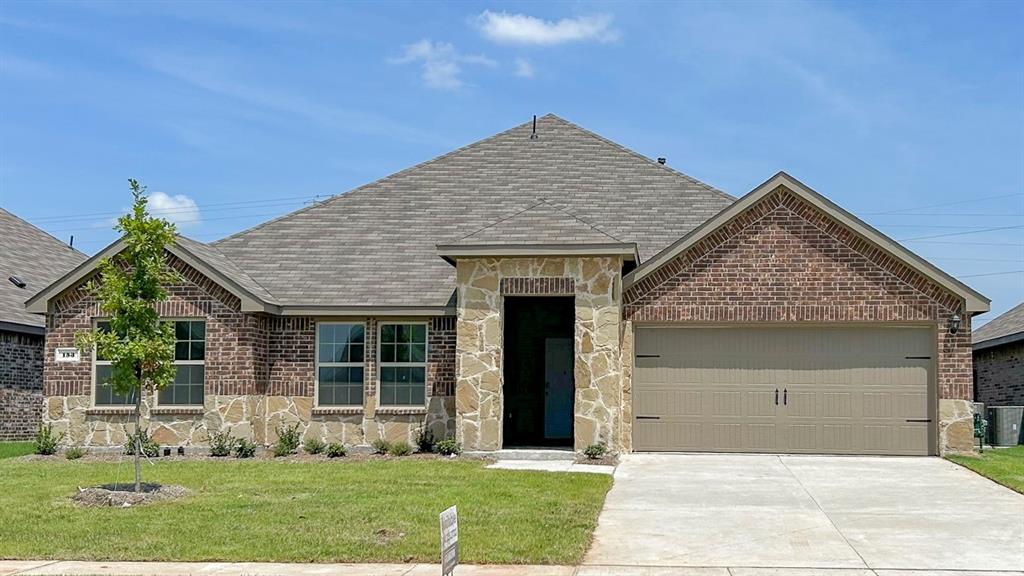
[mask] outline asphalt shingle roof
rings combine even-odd
[[[1024,301],[1012,309],[993,319],[977,330],[973,331],[972,338],[972,343],[977,344],[983,342],[1024,332]]]
[[[25,301],[86,260],[86,256],[59,240],[0,207],[0,296],[0,322],[36,327],[44,327],[43,316],[27,312],[25,308]],[[7,279],[14,275],[26,283],[26,288],[19,288]]]
[[[444,306],[454,291],[454,268],[437,255],[436,245],[456,242],[476,232],[489,237],[503,231],[515,237],[536,232],[548,223],[578,239],[599,232],[623,242],[637,244],[641,260],[647,259],[733,202],[733,197],[550,114],[537,120],[537,138],[532,140],[530,122],[359,188],[211,244],[283,305],[382,306]],[[486,226],[517,214],[521,215],[495,231]]]
[[[240,267],[236,263],[226,256],[215,246],[202,243],[182,235],[178,235],[176,240],[179,245],[219,271],[259,299],[270,304],[278,304],[277,300],[262,286],[254,280]]]
[[[621,243],[621,241],[544,200],[540,200],[535,204],[490,224],[454,242],[450,245],[481,245],[496,246],[500,245],[593,244]]]

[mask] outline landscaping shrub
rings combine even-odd
[[[303,446],[306,453],[315,455],[323,453],[327,447],[327,444],[322,440],[318,438],[311,438],[305,441]]]
[[[453,438],[449,438],[437,442],[435,446],[435,451],[442,455],[448,456],[461,454],[462,450],[461,444]]]
[[[327,456],[330,458],[344,457],[347,453],[345,446],[339,443],[332,443],[327,446],[325,451]]]
[[[247,439],[242,438],[237,440],[235,443],[234,452],[236,458],[250,458],[254,456],[256,451],[257,445],[253,442]]]
[[[56,453],[59,445],[65,436],[63,432],[59,434],[54,433],[51,423],[46,425],[40,425],[35,438],[35,453],[41,455],[52,455]]]
[[[229,432],[226,431],[222,432],[210,432],[210,455],[216,457],[225,457],[230,456],[235,446],[236,440],[231,436]]]
[[[375,440],[371,444],[372,448],[374,449],[374,453],[379,454],[387,454],[390,450],[391,446],[389,442],[384,439],[380,438]]]
[[[404,456],[408,455],[412,453],[412,447],[406,442],[402,441],[398,441],[390,444],[389,448],[388,453],[393,456]]]
[[[141,438],[142,452],[146,457],[155,457],[159,456],[160,447],[144,429],[137,433],[139,438]],[[135,455],[136,434],[129,434],[124,447],[124,455]]]
[[[276,430],[278,439],[273,448],[273,453],[275,457],[287,456],[296,452],[300,446],[301,438],[298,424],[294,424],[290,426],[278,426]]]
[[[430,453],[434,451],[436,443],[436,440],[433,434],[429,429],[423,428],[418,430],[415,441],[419,452]]]
[[[587,458],[595,460],[599,459],[605,456],[607,452],[607,447],[601,443],[595,443],[586,447],[583,452]]]
[[[84,448],[77,446],[73,446],[66,449],[65,453],[65,457],[69,460],[76,460],[82,457],[86,454],[86,450]]]

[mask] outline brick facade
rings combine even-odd
[[[0,441],[25,440],[32,438],[38,428],[43,400],[43,374],[44,336],[4,331],[0,331]]]
[[[980,350],[974,352],[974,366],[977,395],[977,401],[989,406],[1024,406],[1024,340]]]
[[[939,399],[965,401],[972,400],[971,377],[970,323],[959,298],[874,246],[786,189],[780,188],[707,236],[655,272],[629,287],[624,294],[624,319],[629,323],[671,322],[676,323],[912,323],[936,325],[938,358],[936,363]],[[970,449],[969,437],[963,438],[963,426],[957,426],[953,449]],[[946,326],[953,313],[963,316],[960,332],[952,336]]]
[[[305,433],[322,435],[326,440],[365,445],[378,436],[412,440],[417,430],[429,426],[437,437],[449,436],[449,420],[453,423],[455,367],[455,318],[429,319],[427,371],[428,406],[418,410],[390,411],[375,408],[378,322],[393,320],[384,318],[324,318],[333,322],[360,322],[366,324],[364,407],[327,408],[314,412],[317,317],[273,317],[240,311],[240,300],[186,264],[170,255],[169,263],[181,280],[168,288],[168,300],[157,305],[161,316],[171,318],[201,318],[206,321],[205,406],[196,408],[144,407],[143,418],[162,444],[204,445],[210,429],[224,430],[265,443],[274,442],[276,426],[298,421]],[[61,296],[54,303],[55,312],[49,316],[50,329],[46,344],[44,418],[69,433],[69,443],[92,445],[119,445],[131,420],[124,415],[132,410],[93,406],[92,375],[92,351],[83,350],[81,363],[55,363],[53,348],[74,345],[75,333],[89,329],[102,314],[93,298],[80,287]]]

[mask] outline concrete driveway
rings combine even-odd
[[[1024,571],[1024,497],[940,458],[852,457],[747,455],[649,455],[625,455],[618,469],[584,565],[607,566],[867,569],[882,574],[888,569]]]

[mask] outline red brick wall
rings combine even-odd
[[[977,400],[988,406],[1017,406],[1024,405],[1024,341],[1015,342],[974,352],[974,368],[976,377],[978,396]]]
[[[628,288],[623,297],[625,319],[637,322],[755,323],[760,322],[925,322],[938,324],[940,398],[971,399],[970,321],[965,317],[960,332],[952,337],[946,328],[949,316],[963,309],[960,299],[875,247],[782,187],[705,238],[654,273]]]
[[[454,396],[455,391],[456,323],[456,317],[440,317],[431,319],[428,337],[429,342],[428,347],[427,372],[428,394],[434,396]]]
[[[44,336],[38,335],[0,331],[0,441],[13,440],[26,440],[32,438],[38,429],[42,408],[42,380],[44,345]]]

